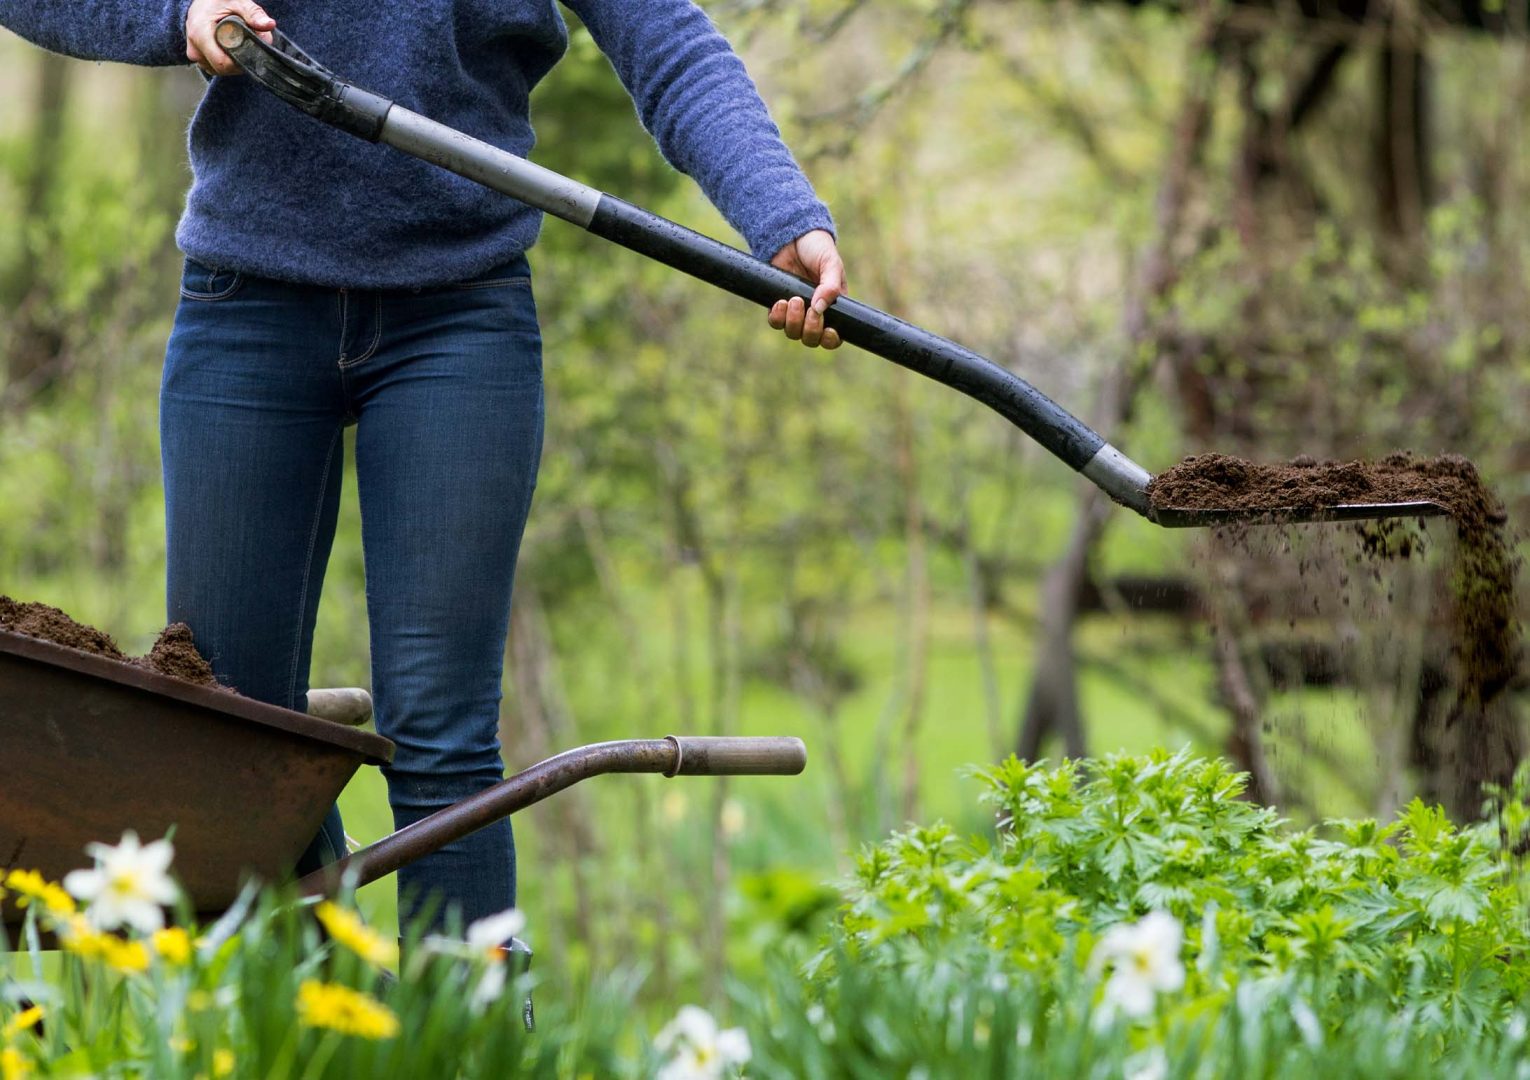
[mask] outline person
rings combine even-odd
[[[540,212],[427,164],[329,128],[287,106],[244,77],[213,37],[218,20],[236,14],[267,38],[276,25],[338,75],[415,111],[524,156],[533,144],[527,96],[567,48],[567,28],[553,0],[425,0],[391,10],[346,0],[230,0],[0,0],[0,23],[45,48],[80,57],[152,65],[194,62],[211,78],[189,129],[192,182],[175,238],[187,258],[162,377],[160,427],[166,507],[168,619],[187,622],[219,678],[247,695],[288,708],[304,709],[317,607],[336,526],[345,428],[354,425],[376,728],[397,745],[385,779],[399,829],[496,782],[504,775],[497,726],[513,574],[541,457],[544,411],[541,344],[526,252],[538,238]],[[810,304],[797,297],[769,309],[769,325],[808,346],[839,344],[822,315],[846,287],[832,219],[790,154],[737,55],[692,0],[567,0],[611,62],[667,160],[692,177],[759,256],[816,284]],[[435,926],[477,920],[516,904],[515,839],[505,819],[399,871],[401,921],[433,910]],[[311,869],[345,852],[341,817],[332,809],[298,871]]]

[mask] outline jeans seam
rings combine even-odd
[[[332,437],[321,478],[314,511],[298,604],[298,624],[294,639],[288,692],[287,696],[292,708],[296,708],[296,684],[298,680],[298,670],[302,649],[303,630],[306,619],[306,600],[312,576],[314,552],[323,515],[323,504],[328,485],[328,480],[333,464],[336,447],[343,433],[341,429],[337,429]]]
[[[374,299],[374,321],[375,329],[373,341],[364,353],[352,360],[346,360],[342,354],[339,366],[343,369],[351,368],[365,361],[375,354],[380,344],[382,333],[381,319],[382,311],[382,300],[380,292]]]
[[[530,276],[519,276],[507,278],[495,279],[482,281],[458,283],[449,287],[455,290],[469,290],[490,288],[524,284],[530,284],[531,280]]]
[[[348,294],[346,290],[342,289],[337,292],[337,298],[339,306],[340,322],[337,365],[343,368],[347,362],[346,352],[348,321]]]

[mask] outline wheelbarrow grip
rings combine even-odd
[[[804,770],[806,763],[806,749],[801,739],[789,737],[670,736],[665,739],[676,747],[676,762],[667,775],[796,775]]]
[[[615,773],[656,773],[668,776],[741,774],[790,775],[802,772],[807,755],[802,740],[790,737],[705,737],[669,736],[662,739],[621,740],[578,747],[541,762],[383,838],[365,848],[313,872],[297,882],[299,891],[306,895],[333,895],[349,879],[359,888],[500,819],[527,808],[592,776]]]

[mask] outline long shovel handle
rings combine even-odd
[[[252,77],[284,100],[323,121],[374,142],[382,142],[534,206],[625,247],[767,308],[784,297],[812,298],[813,285],[748,254],[422,116],[335,77],[277,31],[268,45],[234,15],[219,22],[217,41]],[[993,409],[1120,503],[1146,515],[1148,472],[1107,443],[1105,439],[1025,380],[965,347],[848,297],[839,298],[824,318],[843,340],[950,387]]]

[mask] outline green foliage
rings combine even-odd
[[[980,774],[1000,827],[997,841],[959,835],[944,825],[915,827],[865,852],[843,920],[850,952],[865,963],[901,965],[914,953],[999,956],[1007,969],[1046,973],[1075,953],[1087,955],[1103,931],[1154,910],[1169,911],[1187,926],[1187,962],[1192,970],[1179,1008],[1190,1015],[1213,1004],[1248,979],[1280,975],[1306,990],[1323,1022],[1336,1025],[1361,1001],[1389,1002],[1441,1037],[1498,1025],[1527,990],[1527,929],[1522,881],[1502,855],[1495,826],[1457,829],[1439,809],[1415,800],[1391,823],[1332,820],[1317,828],[1291,830],[1272,809],[1242,800],[1244,778],[1222,760],[1158,752],[1049,766],[1010,760]]]

